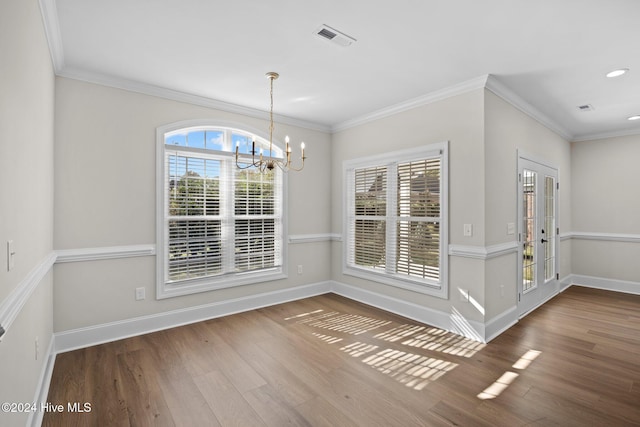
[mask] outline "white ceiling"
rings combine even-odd
[[[268,109],[268,81],[263,74],[274,70],[282,75],[274,84],[274,112],[328,130],[342,129],[348,124],[411,104],[488,75],[515,102],[569,139],[577,140],[605,136],[640,133],[640,121],[627,121],[627,117],[640,114],[640,1],[636,0],[338,0],[309,1],[297,0],[40,0],[57,74],[143,90],[159,89],[165,93],[195,95],[202,98],[263,111]],[[346,49],[318,37],[314,31],[324,23],[358,40]],[[604,74],[616,68],[630,68],[627,74],[616,79],[607,79]],[[576,107],[590,103],[595,110],[583,113]]]

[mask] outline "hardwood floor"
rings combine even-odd
[[[615,426],[640,425],[640,296],[576,287],[572,287],[535,311],[487,346],[335,295],[325,295],[57,355],[49,396],[50,403],[65,405],[63,413],[46,412],[43,426],[410,426]],[[68,403],[90,403],[90,412],[68,412]]]

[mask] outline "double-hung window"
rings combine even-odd
[[[344,225],[344,273],[441,297],[447,299],[447,178],[448,146],[446,142],[415,149],[347,161],[344,165],[346,199]]]
[[[278,169],[262,172],[250,166],[251,150],[268,149],[268,141],[248,132],[226,127],[192,126],[187,128],[158,130],[158,170],[157,271],[158,278],[157,297],[162,298],[281,278],[285,277],[283,265],[284,218],[283,173]],[[282,157],[282,151],[278,148],[273,157]],[[235,156],[236,146],[239,152],[238,169]]]

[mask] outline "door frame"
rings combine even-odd
[[[558,293],[559,287],[559,260],[560,256],[559,245],[559,193],[560,189],[559,180],[559,168],[546,160],[517,149],[517,168],[516,173],[517,195],[517,242],[518,246],[517,287],[517,301],[516,299],[518,317],[522,318],[543,304]],[[554,171],[556,185],[554,202],[555,224],[556,229],[553,237],[554,253],[554,277],[549,280],[537,277],[536,289],[530,292],[528,298],[524,298],[523,285],[523,258],[524,254],[523,243],[524,235],[523,212],[523,186],[521,180],[521,172],[525,163],[534,163],[540,166]],[[542,253],[540,247],[536,251],[536,256]],[[536,232],[536,242],[540,236]],[[542,192],[544,186],[539,186]],[[544,263],[544,255],[542,261],[536,261]]]

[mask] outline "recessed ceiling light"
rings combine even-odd
[[[632,121],[639,120],[640,120],[640,115],[633,115],[635,116],[628,117],[628,120]]]
[[[629,69],[625,68],[621,69],[614,70],[606,74],[606,77],[611,78],[618,77],[623,75],[629,71]]]

